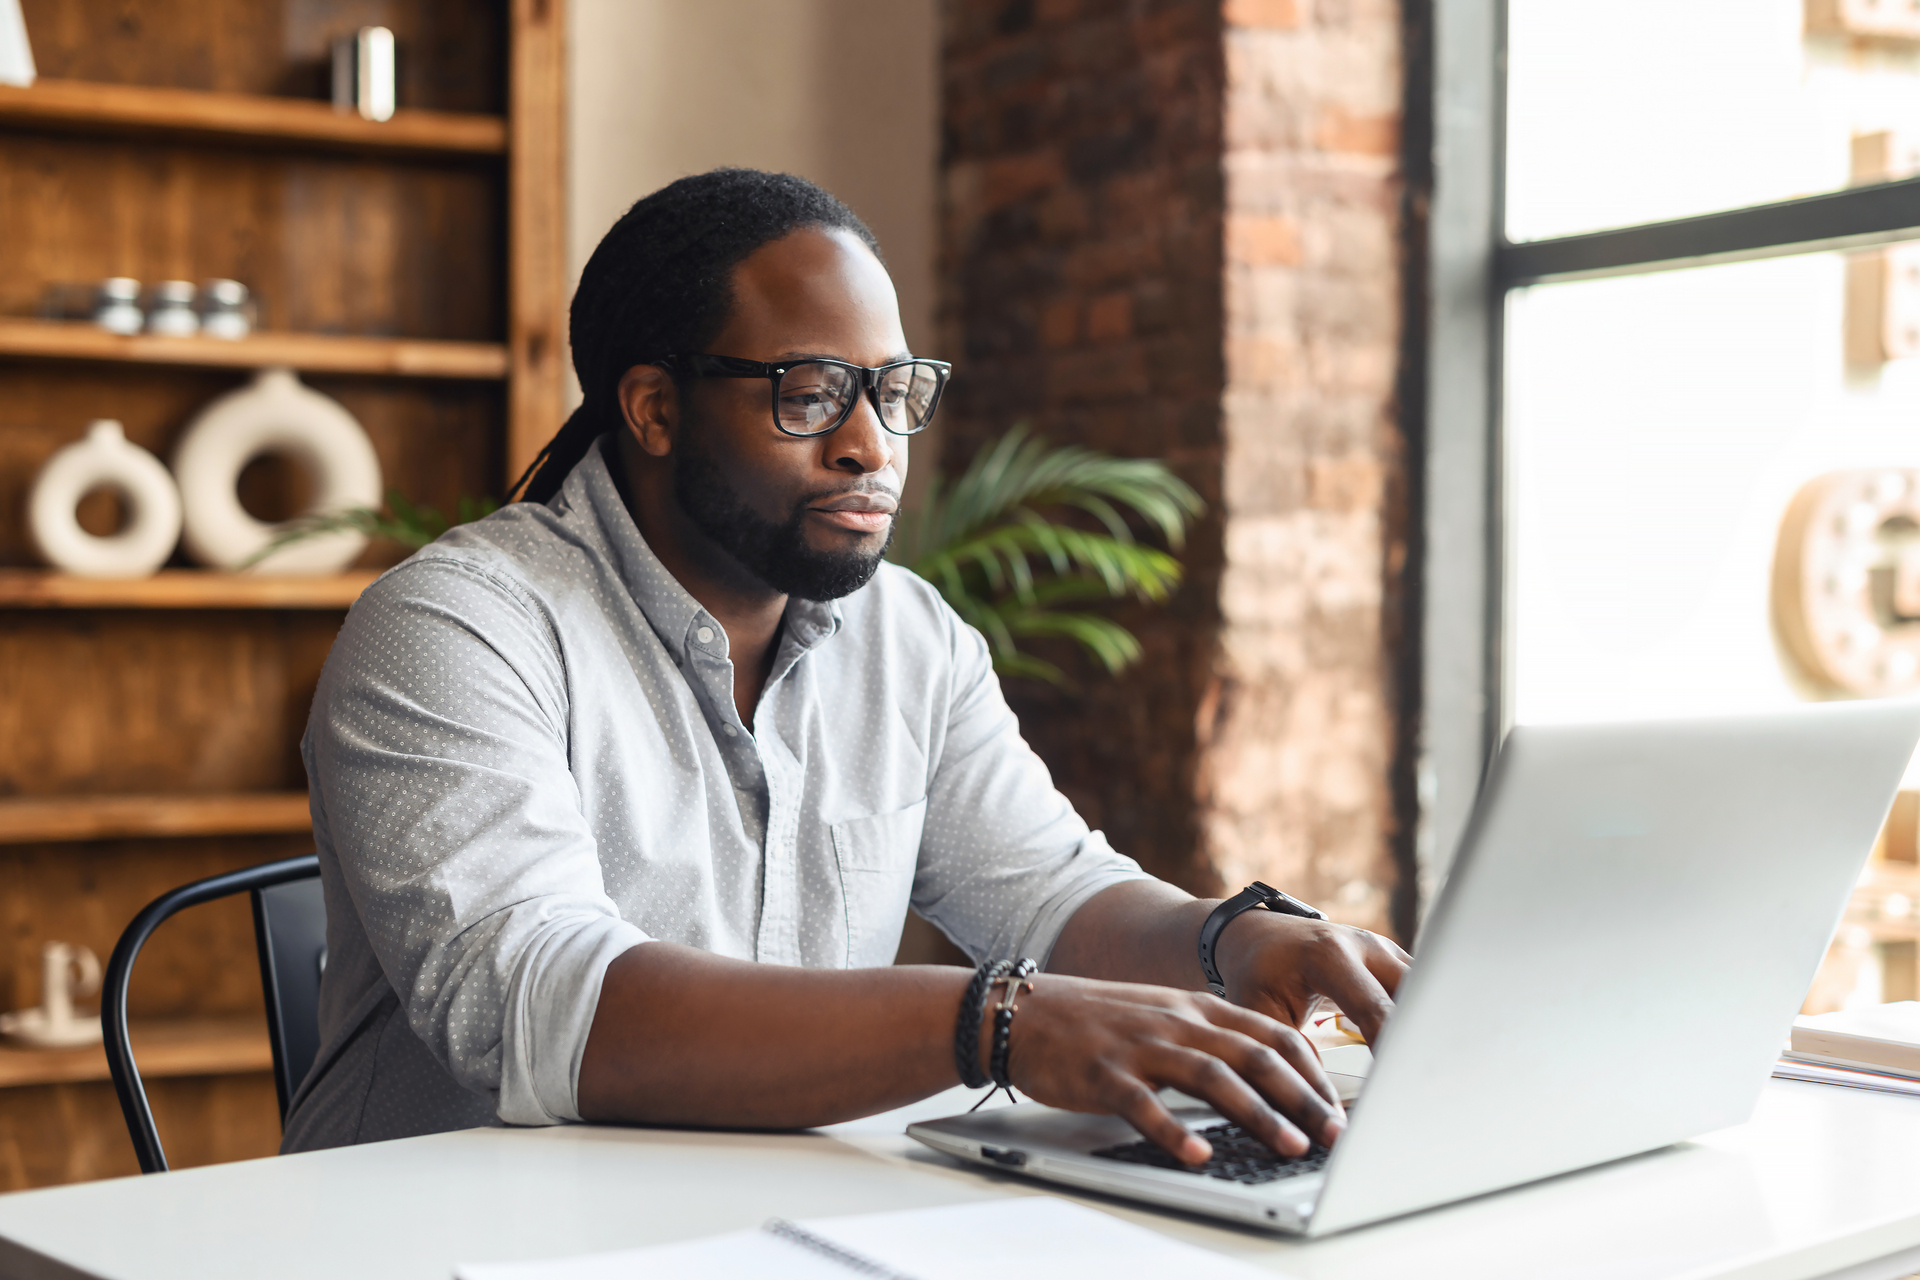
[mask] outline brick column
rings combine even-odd
[[[1399,5],[1381,0],[1231,0],[1225,5],[1225,343],[1226,569],[1219,592],[1223,618],[1210,702],[1199,720],[1202,766],[1196,790],[1207,856],[1229,882],[1273,874],[1358,923],[1386,927],[1396,883],[1390,780],[1397,746],[1384,627],[1406,558],[1405,541],[1387,538],[1404,490],[1404,461],[1395,411],[1401,301],[1398,143],[1402,86]]]
[[[941,340],[960,366],[945,421],[945,466],[956,470],[984,438],[1025,420],[1055,440],[1168,460],[1210,503],[1184,554],[1188,578],[1171,609],[1119,608],[1149,656],[1117,682],[1078,662],[1075,691],[1009,684],[1025,733],[1086,817],[1155,872],[1200,893],[1271,879],[1355,922],[1389,929],[1399,882],[1392,778],[1400,744],[1389,642],[1403,561],[1404,462],[1394,408],[1401,284],[1398,205],[1399,7],[1385,0],[948,0],[945,48]]]

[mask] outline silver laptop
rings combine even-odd
[[[1344,1135],[1330,1152],[1285,1162],[1260,1149],[1241,1161],[1201,1173],[1143,1162],[1156,1155],[1125,1122],[1025,1104],[910,1126],[909,1135],[946,1154],[1051,1181],[1303,1235],[1322,1235],[1648,1151],[1747,1120],[1814,975],[1920,736],[1920,702],[1831,704],[1756,718],[1515,728],[1489,774],[1445,885],[1419,937],[1417,954]],[[1194,1130],[1222,1124],[1219,1115],[1188,1100],[1178,1113]],[[1477,1137],[1472,1116],[1501,1119]]]

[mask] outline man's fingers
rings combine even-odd
[[[1411,956],[1389,939],[1371,933],[1364,935],[1368,943],[1363,959],[1365,966],[1390,995],[1397,994],[1397,988],[1411,965]]]
[[[1344,1121],[1344,1110],[1339,1101],[1338,1094],[1312,1045],[1299,1030],[1266,1015],[1213,997],[1204,1007],[1207,1017],[1216,1024],[1240,1033],[1275,1052],[1311,1090],[1330,1106],[1328,1118]],[[1313,1132],[1319,1126],[1312,1116],[1291,1112]]]
[[[1209,1103],[1219,1113],[1280,1154],[1290,1156],[1302,1155],[1311,1144],[1303,1131],[1266,1101],[1231,1063],[1203,1049],[1166,1042],[1148,1054],[1145,1065],[1153,1078]],[[1307,1093],[1303,1085],[1295,1085],[1302,1097]]]
[[[1204,1031],[1192,1042],[1193,1046],[1225,1062],[1296,1127],[1326,1145],[1335,1141],[1344,1127],[1344,1114],[1334,1089],[1305,1040],[1289,1028],[1282,1028],[1284,1035],[1298,1041],[1298,1051],[1307,1061],[1303,1064],[1295,1063],[1265,1039],[1228,1030]]]
[[[1392,1000],[1378,978],[1355,958],[1350,963],[1333,968],[1324,978],[1324,992],[1356,1026],[1369,1044],[1374,1043],[1393,1008]]]
[[[1345,1111],[1336,1089],[1326,1071],[1318,1053],[1304,1034],[1294,1028],[1276,1023],[1276,1038],[1265,1041],[1328,1106],[1328,1118],[1344,1126]],[[1323,1138],[1322,1142],[1330,1142],[1332,1138]]]
[[[1186,1128],[1164,1105],[1153,1088],[1137,1079],[1121,1087],[1118,1095],[1110,1100],[1113,1113],[1128,1121],[1146,1138],[1185,1163],[1192,1165],[1202,1164],[1212,1156],[1210,1144]]]

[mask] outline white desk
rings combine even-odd
[[[906,1120],[952,1113],[966,1096],[956,1091],[910,1109],[812,1134],[774,1135],[576,1127],[535,1130],[474,1130],[313,1154],[0,1196],[0,1276],[220,1280],[225,1277],[448,1278],[455,1262],[565,1255],[677,1240],[759,1225],[771,1216],[799,1218],[1047,1193],[1025,1180],[961,1168],[902,1136]],[[1086,1202],[1216,1251],[1311,1280],[1382,1280],[1709,1277],[1780,1280],[1839,1274],[1849,1280],[1891,1280],[1920,1270],[1920,1100],[1774,1080],[1753,1122],[1674,1149],[1307,1244],[1088,1196]],[[1470,1120],[1461,1118],[1461,1141],[1473,1140]]]

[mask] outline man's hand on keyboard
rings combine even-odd
[[[1189,1132],[1156,1094],[1167,1085],[1203,1100],[1280,1155],[1304,1154],[1312,1141],[1331,1145],[1344,1125],[1345,1113],[1314,1051],[1298,1029],[1202,992],[1046,974],[1021,999],[1010,1042],[1010,1074],[1017,1088],[1037,1101],[1071,1110],[1115,1114],[1129,1121],[1147,1138],[1189,1165],[1203,1164],[1212,1155],[1208,1141]]]
[[[1244,912],[1225,927],[1218,946],[1218,963],[1230,1001],[1303,1029],[1317,1001],[1332,1001],[1371,1044],[1392,1012],[1392,997],[1412,958],[1387,938],[1352,926],[1258,910]]]

